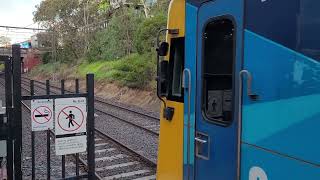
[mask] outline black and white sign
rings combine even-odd
[[[223,91],[219,90],[212,90],[208,91],[208,104],[207,115],[211,117],[218,117],[222,116],[223,108],[222,110],[222,105]]]
[[[87,111],[86,98],[63,98],[55,100],[55,119],[56,117],[55,126],[55,132],[56,140],[55,138],[56,154],[58,155],[62,155],[78,153],[86,151],[86,141],[87,143],[86,134],[86,127]]]
[[[53,120],[54,122],[53,115],[53,100],[51,99],[40,99],[38,100],[31,100],[31,109],[32,131],[42,131],[50,129],[50,130],[53,129]]]

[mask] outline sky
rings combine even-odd
[[[33,23],[33,13],[36,9],[35,6],[39,4],[43,0],[0,0],[0,26],[10,26],[27,27],[31,27],[38,28],[38,25]],[[12,29],[0,28],[0,36],[6,36],[10,38],[11,38],[11,43],[15,43],[24,41],[30,39],[30,36],[36,33],[35,31],[29,30],[18,30]]]

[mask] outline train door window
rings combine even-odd
[[[169,92],[168,99],[171,100],[181,102],[183,101],[182,77],[184,66],[184,38],[182,37],[180,38],[175,38],[171,39],[170,51],[169,68],[170,73],[169,78],[170,76]]]
[[[230,123],[232,119],[233,99],[233,73],[235,54],[235,28],[233,22],[228,19],[215,19],[207,24],[204,30],[203,37],[203,54],[202,75],[203,81],[202,108],[203,114],[208,121],[226,125]]]

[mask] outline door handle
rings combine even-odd
[[[200,137],[195,137],[195,141],[200,143],[203,144],[207,143],[207,141],[199,138]]]
[[[247,78],[247,80],[246,78],[247,90],[247,95],[251,100],[255,101],[259,99],[259,95],[252,92],[252,75],[249,71],[244,69],[239,72],[239,93],[238,115],[238,131],[237,153],[237,180],[240,180],[241,154],[241,147],[242,121],[242,94],[243,88],[242,90],[243,84],[243,80],[242,78],[245,74]]]
[[[190,69],[186,68],[183,70],[182,83],[182,87],[186,90],[188,90],[188,102],[187,113],[188,111],[187,120],[187,163],[186,161],[187,165],[187,180],[188,178],[189,180],[190,174],[194,174],[191,172],[193,171],[190,166],[191,162],[190,157],[191,152],[190,154],[191,147],[190,142],[191,141],[190,136],[190,130],[191,112],[191,73]],[[186,78],[187,75],[187,80]]]
[[[196,157],[206,160],[209,160],[210,158],[210,139],[209,135],[203,133],[197,132],[195,138],[194,138],[196,146],[195,151],[196,149],[195,155],[196,153]]]
[[[247,82],[247,94],[250,99],[254,101],[258,100],[259,99],[259,95],[255,93],[252,92],[252,77],[251,73],[247,70],[241,70],[239,74],[240,84],[239,88],[240,87],[241,89],[240,90],[242,91],[242,76],[246,75],[247,79],[246,84]]]

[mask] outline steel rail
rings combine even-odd
[[[133,149],[120,142],[114,138],[110,136],[95,128],[95,131],[106,139],[109,139],[119,145],[132,153],[136,155],[140,158],[142,159],[153,167],[156,167],[157,166],[156,162],[155,162],[148,158],[138,152],[137,152]]]

